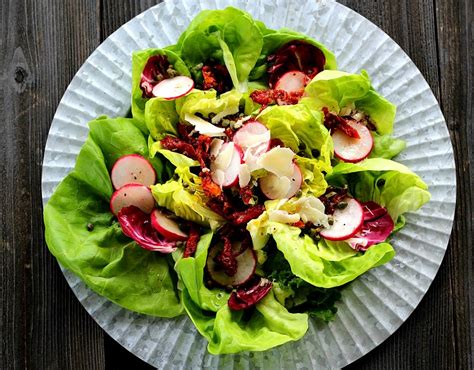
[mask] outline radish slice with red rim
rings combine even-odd
[[[156,178],[156,173],[150,162],[142,156],[137,154],[132,154],[130,155],[126,155],[118,159],[115,163],[111,171],[111,180],[115,189],[118,189],[127,184],[141,184],[147,186],[155,184]]]
[[[233,244],[232,249],[236,248],[234,255],[237,263],[237,272],[232,276],[227,275],[224,270],[215,260],[219,253],[222,251],[223,247],[222,243],[218,243],[209,249],[206,265],[210,278],[216,283],[224,287],[231,286],[238,286],[247,282],[254,274],[257,262],[257,258],[255,253],[252,248],[246,248],[242,253],[238,254],[239,252],[237,248],[238,246]]]
[[[153,89],[153,95],[156,97],[162,98],[167,100],[171,100],[179,98],[189,93],[193,89],[194,85],[194,81],[190,77],[184,76],[176,76],[178,77],[169,78],[162,81],[156,85]]]
[[[374,141],[369,129],[364,125],[355,121],[348,121],[347,124],[356,130],[361,138],[353,138],[349,136],[342,131],[337,129],[332,133],[332,137],[334,145],[334,152],[336,157],[346,162],[355,163],[363,160],[369,155],[373,147]]]
[[[151,215],[151,223],[154,229],[160,234],[164,237],[170,240],[175,241],[184,241],[188,239],[188,235],[181,230],[177,222],[167,216],[159,210],[155,209]]]
[[[335,241],[339,241],[348,239],[354,236],[361,228],[364,218],[364,213],[361,204],[356,200],[352,198],[344,198],[343,201],[348,205],[343,209],[336,209],[332,217],[334,222],[327,228],[322,230],[320,234],[324,239]]]
[[[110,209],[113,214],[117,215],[121,209],[125,207],[134,206],[138,208],[144,212],[148,214],[153,210],[155,203],[154,199],[151,192],[149,188],[143,185],[137,184],[127,184],[122,187],[114,192],[111,198],[110,203]]]
[[[279,90],[283,90],[289,93],[296,92],[301,92],[306,86],[310,82],[310,78],[305,74],[301,71],[293,70],[286,73],[280,77],[275,86],[275,89]]]
[[[259,184],[260,188],[265,196],[269,199],[281,199],[285,198],[289,199],[295,195],[301,187],[303,178],[300,168],[293,162],[293,172],[290,177],[284,176],[280,177],[272,173],[271,173],[264,177],[259,180]]]
[[[233,142],[236,144],[245,152],[249,149],[251,149],[253,155],[256,155],[257,153],[261,154],[269,150],[270,142],[270,132],[265,125],[257,121],[250,121],[241,128],[236,132],[233,138]]]

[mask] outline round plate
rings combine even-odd
[[[418,212],[407,214],[407,226],[394,237],[393,242],[397,255],[391,262],[368,272],[344,290],[336,320],[327,325],[310,321],[310,329],[303,339],[265,352],[218,356],[208,355],[205,342],[186,315],[175,319],[163,319],[133,313],[114,304],[88,289],[74,274],[64,271],[67,281],[87,311],[107,333],[130,351],[152,365],[162,368],[238,367],[247,368],[257,366],[268,369],[302,367],[342,367],[354,361],[374,348],[391,335],[408,317],[423,297],[437,273],[447,247],[454,215],[456,187],[453,151],[445,122],[437,102],[424,78],[410,59],[395,42],[373,24],[355,12],[335,2],[303,2],[279,0],[241,0],[209,1],[175,0],[165,2],[146,11],[124,25],[95,50],[73,79],[59,105],[50,129],[43,164],[42,193],[44,205],[58,184],[74,166],[76,157],[88,133],[87,122],[99,115],[124,116],[130,105],[131,75],[131,53],[135,50],[173,44],[199,10],[221,8],[230,5],[244,9],[271,28],[289,27],[307,34],[322,42],[336,54],[339,68],[349,72],[367,70],[376,89],[398,106],[394,135],[407,141],[407,149],[397,159],[420,175],[429,186],[433,199]]]

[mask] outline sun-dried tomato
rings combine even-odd
[[[217,263],[221,266],[226,274],[230,276],[234,276],[237,271],[237,262],[235,257],[232,251],[232,244],[230,238],[226,236],[221,236],[224,243],[224,246],[221,252],[217,255],[215,259]]]
[[[178,134],[181,139],[188,143],[193,139],[191,136],[192,131],[194,130],[193,126],[182,123],[178,123],[177,128],[178,126]]]
[[[208,198],[221,198],[222,196],[222,190],[219,185],[216,184],[212,179],[211,173],[208,170],[207,172],[201,171],[202,172],[198,175],[201,177],[202,181],[201,185],[204,193]]]
[[[183,256],[183,258],[191,257],[195,254],[197,247],[197,245],[200,239],[200,233],[199,228],[193,225],[190,229],[189,232],[189,236],[186,242],[184,251]]]
[[[200,135],[194,143],[195,150],[197,159],[199,162],[201,166],[201,168],[208,168],[209,164],[210,148],[210,146],[212,139],[211,137],[204,135]]]
[[[220,64],[214,63],[210,63],[202,67],[203,83],[203,90],[214,89],[219,93],[222,93],[231,89],[232,83],[229,72],[225,66]]]
[[[265,209],[264,205],[255,205],[243,211],[233,213],[230,217],[230,221],[235,225],[240,225],[247,224],[249,221],[258,217],[265,211]]]
[[[327,107],[323,107],[324,119],[324,123],[325,127],[332,131],[338,129],[342,131],[347,135],[353,138],[359,139],[360,137],[359,133],[352,127],[347,123],[350,119],[339,116],[337,114],[331,113]]]
[[[228,305],[230,309],[236,311],[248,309],[256,304],[266,296],[270,291],[272,287],[272,282],[265,278],[256,276],[243,286],[239,287],[237,290],[232,292],[230,297],[228,301]]]
[[[333,214],[337,206],[348,194],[348,189],[339,187],[329,186],[326,190],[325,194],[319,197],[319,198],[324,205],[326,214]]]
[[[197,154],[194,148],[191,144],[187,143],[183,140],[172,136],[165,136],[161,141],[161,146],[165,149],[177,152],[185,155],[193,159],[197,160],[198,158]]]
[[[271,89],[266,90],[255,90],[250,94],[250,98],[256,103],[262,105],[262,109],[266,107],[273,104],[286,105],[293,105],[298,103],[303,94],[303,91],[291,92],[287,92],[283,90]]]
[[[291,226],[297,227],[302,229],[306,227],[306,224],[301,220],[300,220],[296,222],[291,224]]]

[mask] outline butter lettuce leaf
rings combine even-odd
[[[191,298],[187,289],[183,289],[182,299],[186,311],[199,332],[208,340],[208,351],[213,355],[236,353],[244,351],[262,351],[292,341],[300,339],[306,332],[308,328],[308,315],[299,313],[293,314],[275,299],[272,290],[250,311],[231,311],[227,304],[221,307],[216,313],[202,310]]]
[[[176,110],[181,120],[185,119],[186,114],[194,115],[199,114],[206,118],[210,118],[211,113],[214,116],[218,114],[224,117],[223,115],[231,115],[239,112],[239,107],[242,96],[242,94],[235,90],[232,90],[223,94],[218,97],[216,91],[212,89],[204,91],[196,89],[186,96],[177,100],[176,103]]]
[[[279,139],[288,147],[296,153],[303,153],[306,157],[319,159],[321,169],[327,172],[331,172],[331,159],[333,155],[333,144],[329,132],[323,124],[323,118],[321,113],[310,109],[304,105],[300,104],[295,105],[277,106],[270,106],[265,109],[257,116],[257,120],[266,125],[271,133],[271,137]]]
[[[204,285],[204,271],[206,267],[207,254],[214,234],[210,232],[201,236],[194,256],[180,259],[176,262],[175,267],[182,283],[186,289],[190,299],[202,310],[216,312],[222,307],[226,305],[230,295],[225,290],[217,288],[209,289]]]
[[[375,91],[371,85],[370,79],[366,71],[362,71],[361,74],[352,74],[340,71],[327,70],[322,72],[315,76],[311,82],[305,87],[305,97],[301,100],[301,104],[307,105],[313,109],[320,110],[325,107],[332,111],[339,113],[342,108],[351,107],[361,111],[368,115],[375,126],[378,134],[382,135],[391,134],[393,130],[393,125],[396,112],[396,106],[387,100]]]
[[[325,178],[331,184],[339,185],[347,184],[352,195],[360,201],[367,201],[372,200],[386,208],[391,216],[394,222],[397,223],[400,216],[407,212],[414,211],[418,209],[430,200],[430,195],[427,184],[417,175],[404,165],[387,159],[377,158],[371,158],[355,164],[345,163],[340,163],[334,167],[333,172]]]
[[[389,243],[382,243],[372,246],[364,253],[358,253],[350,249],[348,245],[337,244],[317,243],[307,235],[300,236],[301,232],[300,228],[273,222],[269,226],[270,231],[276,243],[277,248],[283,253],[291,268],[292,273],[314,286],[324,288],[331,288],[343,285],[353,280],[370,269],[386,263],[393,258],[395,252]]]
[[[213,60],[226,65],[235,88],[240,91],[246,91],[246,86],[249,74],[260,55],[263,44],[263,37],[259,26],[248,13],[232,7],[228,7],[222,10],[205,10],[198,14],[180,37],[177,46],[183,59],[193,71],[197,70],[196,66]]]
[[[109,170],[120,156],[135,153],[148,156],[148,152],[145,137],[138,127],[137,120],[121,118],[117,119],[102,118],[90,122],[90,134],[78,156],[74,170],[62,181],[46,205],[44,211],[45,232],[47,244],[51,252],[65,268],[73,272],[94,291],[121,306],[136,312],[163,317],[173,317],[183,313],[183,309],[176,286],[176,277],[167,257],[159,253],[147,251],[123,234],[120,226],[110,211],[109,203],[113,190],[109,174]],[[161,165],[158,158],[151,161],[160,176]]]

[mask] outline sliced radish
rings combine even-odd
[[[370,153],[373,147],[374,141],[369,129],[364,125],[355,121],[348,121],[347,124],[356,130],[360,137],[359,139],[350,137],[340,130],[335,130],[332,135],[334,146],[334,152],[337,157],[345,162],[356,163],[366,158]]]
[[[147,186],[142,185],[138,184],[127,184],[122,187],[114,192],[111,198],[110,203],[110,208],[113,214],[117,215],[120,210],[125,207],[134,206],[138,208],[144,212],[149,214],[153,210],[155,203],[154,199],[150,190]]]
[[[259,180],[260,188],[264,194],[268,199],[281,199],[285,198],[288,199],[294,196],[298,191],[301,187],[302,181],[303,180],[301,170],[297,165],[293,163],[293,172],[290,177],[284,176],[280,177],[272,173],[271,173],[264,177]]]
[[[141,155],[134,154],[130,155],[126,155],[118,159],[115,163],[111,171],[111,177],[112,183],[115,189],[118,189],[127,184],[131,184],[133,183],[148,186],[155,184],[156,178],[156,173],[150,162]]]
[[[212,179],[215,183],[222,187],[230,187],[237,184],[243,155],[242,151],[239,146],[238,146],[232,142],[227,142],[222,145],[215,159],[212,161],[210,166]]]
[[[159,97],[167,100],[171,100],[176,99],[183,96],[187,94],[192,90],[194,86],[194,82],[191,78],[184,76],[176,76],[178,77],[169,78],[164,80],[160,82],[154,87],[152,92],[155,97]]]
[[[240,146],[245,153],[249,148],[252,148],[252,154],[263,153],[269,150],[271,137],[269,131],[266,126],[257,121],[250,121],[241,128],[236,132],[233,138],[234,143]]]
[[[174,241],[183,241],[188,239],[188,235],[181,230],[176,222],[168,217],[163,213],[159,210],[155,209],[151,215],[151,223],[154,229],[164,237],[169,240]]]
[[[222,244],[217,244],[209,249],[206,266],[210,276],[213,281],[222,286],[238,286],[243,284],[249,280],[254,274],[257,262],[257,258],[255,252],[250,248],[246,248],[243,252],[238,255],[234,254],[237,264],[237,272],[232,276],[227,275],[224,271],[215,261],[215,259],[222,250]],[[233,248],[234,250],[234,243]]]
[[[293,70],[293,71],[286,72],[283,76],[282,75],[275,85],[275,89],[279,90],[283,90],[289,93],[294,92],[299,92],[303,90],[310,81],[309,77],[301,71]]]
[[[329,226],[329,228],[324,229],[319,233],[323,238],[334,241],[339,241],[348,239],[354,236],[359,231],[362,226],[364,218],[364,213],[361,204],[356,200],[352,198],[345,198],[342,200],[348,204],[344,209],[336,209],[333,215],[333,224]]]

